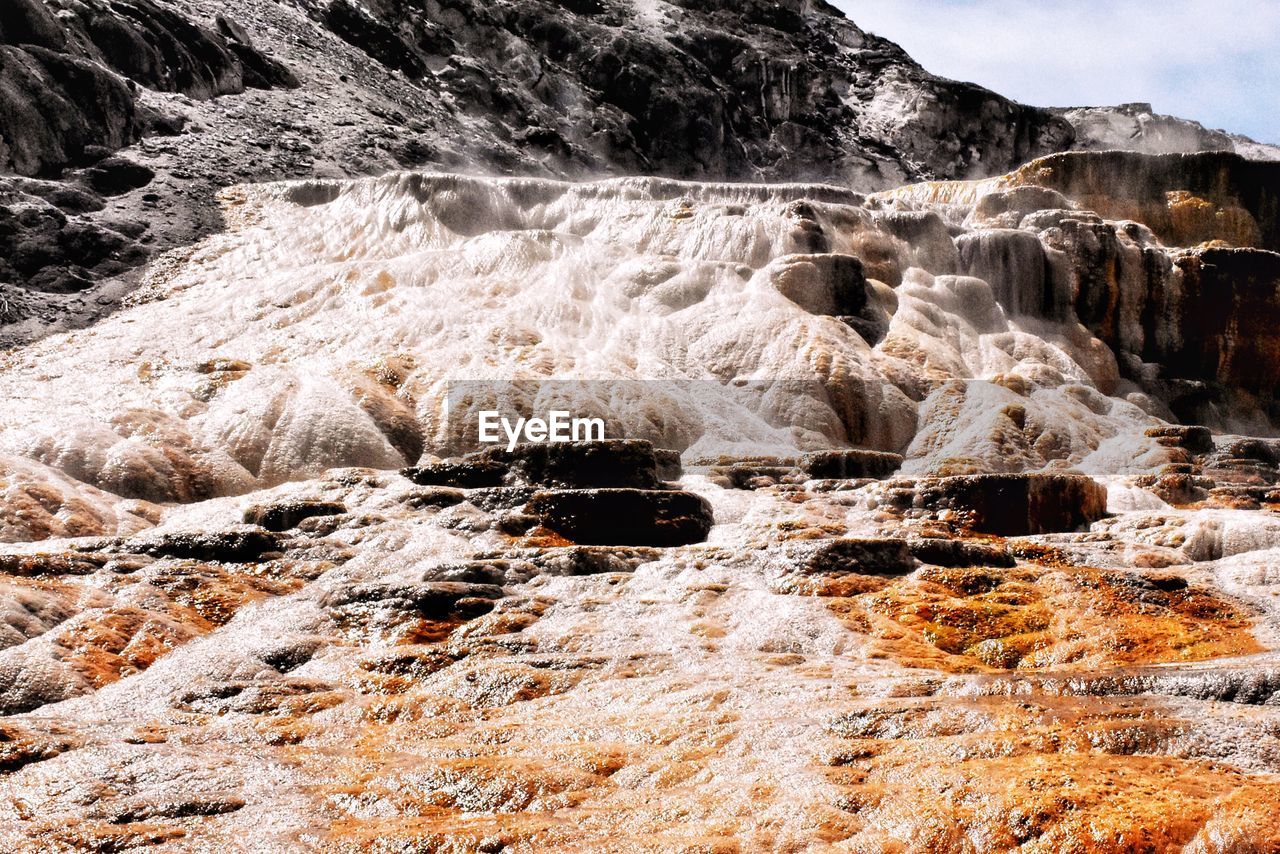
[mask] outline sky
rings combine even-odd
[[[1158,112],[1190,119],[1280,145],[1280,2],[1272,0],[1090,0],[830,0],[860,27],[899,43],[924,67],[941,76],[978,83],[1016,100],[1038,106],[1088,106],[1150,101]]]

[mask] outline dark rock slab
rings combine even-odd
[[[539,572],[531,561],[518,558],[490,557],[440,564],[424,571],[423,580],[429,582],[460,582],[470,584],[480,584],[501,586],[526,582]]]
[[[117,545],[121,551],[154,556],[217,562],[234,562],[245,563],[259,560],[269,553],[280,552],[285,541],[279,534],[259,529],[250,529],[207,533],[201,532],[169,533],[146,538],[131,539],[119,541]]]
[[[334,589],[327,594],[321,603],[326,607],[340,611],[372,605],[383,608],[433,619],[444,619],[453,615],[472,616],[492,609],[492,602],[504,596],[502,587],[492,584],[480,584],[457,581],[435,581],[412,584],[389,582],[377,582],[354,584]]]
[[[316,517],[341,515],[347,511],[343,503],[316,499],[293,499],[266,504],[252,506],[245,511],[244,516],[245,523],[259,526],[269,531],[281,532],[295,528],[305,519]]]
[[[657,560],[662,552],[656,548],[603,546],[575,546],[566,548],[556,548],[541,550],[529,560],[544,574],[559,576],[583,576],[610,573],[631,573],[640,565]]]
[[[904,458],[898,454],[860,449],[843,449],[817,452],[806,454],[801,461],[801,467],[811,478],[829,480],[842,479],[883,478],[888,477],[902,466]]]
[[[537,493],[526,506],[526,512],[539,518],[544,527],[576,543],[584,545],[618,545],[668,547],[697,543],[705,540],[713,524],[712,507],[702,498],[690,492],[672,490],[611,488],[559,490]]]
[[[92,574],[102,568],[109,561],[109,556],[98,554],[81,554],[53,553],[51,554],[0,554],[0,573],[21,577],[38,577],[58,575],[85,575]]]
[[[412,490],[403,496],[402,501],[407,507],[417,510],[428,508],[443,508],[457,505],[467,500],[467,493],[461,489],[446,487],[428,487]]]
[[[1225,451],[1229,458],[1251,460],[1273,466],[1280,464],[1280,442],[1273,439],[1243,438],[1230,443]]]
[[[726,469],[712,469],[713,474],[725,476],[734,489],[752,490],[772,486],[784,481],[801,479],[797,468],[785,466],[772,466],[756,463],[736,463]]]
[[[921,482],[918,486],[923,505],[934,510],[950,509],[961,513],[971,530],[1004,536],[1020,536],[1074,531],[1105,516],[1107,492],[1104,486],[1091,478],[1079,475],[1038,474],[990,474],[954,477]]]
[[[123,157],[113,156],[102,159],[83,172],[83,177],[94,191],[105,196],[117,196],[147,186],[155,177],[154,171],[148,167],[133,162]]]
[[[1158,444],[1168,447],[1182,448],[1194,454],[1203,454],[1211,452],[1214,448],[1212,432],[1204,426],[1164,425],[1159,427],[1149,428],[1143,433],[1146,437],[1156,439]]]
[[[508,467],[511,480],[534,485],[572,489],[612,488],[657,489],[661,485],[654,448],[650,442],[638,440],[606,440],[602,441],[535,444],[522,444],[509,451],[504,448],[486,450],[470,457],[489,465]]]
[[[466,493],[469,502],[482,510],[491,512],[517,509],[523,507],[538,491],[537,487],[525,486],[508,486],[504,487],[493,487],[471,490]]]
[[[957,568],[978,567],[989,567],[1010,568],[1016,566],[1016,560],[1004,546],[995,544],[978,543],[952,539],[921,539],[910,541],[909,548],[911,555],[923,563],[943,567]]]
[[[788,564],[792,568],[806,574],[855,574],[892,577],[906,575],[916,570],[916,561],[906,540],[897,538],[844,538],[796,544],[788,549]]]
[[[461,489],[473,489],[502,486],[508,473],[508,466],[504,463],[483,458],[469,457],[465,459],[449,460],[437,463],[403,469],[401,474],[420,486],[449,487]]]
[[[537,575],[577,577],[610,573],[631,573],[641,564],[658,560],[663,553],[661,549],[652,547],[614,546],[572,546],[520,550],[478,556],[471,560],[440,565],[428,571],[426,580],[455,580],[476,583],[509,584],[524,582]]]
[[[678,481],[683,475],[682,455],[679,451],[667,449],[655,449],[654,453],[657,470],[657,475],[661,481]]]

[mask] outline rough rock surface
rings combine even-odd
[[[837,842],[872,850],[926,840],[933,851],[965,851],[964,839],[980,834],[1000,851],[1024,848],[1030,807],[1038,840],[1118,854],[1142,845],[1274,847],[1277,675],[1270,646],[1280,635],[1274,600],[1276,523],[1257,511],[1138,508],[1095,523],[1089,534],[975,539],[937,518],[850,503],[894,481],[838,493],[780,485],[750,492],[716,488],[694,468],[683,486],[715,509],[710,541],[671,549],[568,546],[541,533],[503,534],[502,513],[473,503],[485,489],[455,490],[458,501],[422,504],[422,487],[392,472],[349,468],[240,499],[169,508],[158,530],[145,536],[54,541],[0,549],[0,710],[0,839],[7,848],[116,847],[142,838],[158,848],[324,845],[342,850],[378,845],[648,850],[656,839],[771,848]],[[1245,472],[1244,461],[1275,468],[1277,443],[1221,436],[1206,450],[1201,435],[1164,428],[1157,438],[1200,449],[1204,472]],[[286,536],[234,527],[249,508],[324,502],[345,513],[305,520]]]
[[[269,531],[281,532],[296,528],[304,520],[319,517],[337,516],[345,513],[345,507],[339,503],[315,499],[298,499],[249,507],[244,514],[244,520],[246,524],[259,526]]]
[[[853,574],[873,576],[899,576],[909,574],[917,567],[908,544],[905,540],[890,538],[842,538],[803,545],[788,554],[788,564],[803,573],[812,575]]]
[[[1168,407],[1160,414],[1230,429],[1268,430],[1275,417],[1275,379],[1268,374],[1275,348],[1267,318],[1272,318],[1280,243],[1280,163],[1252,161],[1224,152],[1157,155],[1113,151],[1053,154],[994,180],[916,185],[872,197],[896,209],[939,209],[962,231],[956,239],[961,271],[989,282],[1000,305],[1021,315],[1058,322],[1077,320],[1115,355],[1114,365],[1096,361],[1089,371],[1103,388],[1114,388],[1116,380],[1135,384]]]
[[[869,197],[825,185],[711,185],[636,178],[592,183],[399,174],[355,182],[309,182],[258,187],[238,205],[242,225],[204,243],[187,263],[158,271],[136,307],[93,328],[14,350],[0,373],[0,390],[27,403],[7,414],[0,438],[6,453],[127,500],[165,502],[237,495],[344,466],[417,469],[409,475],[422,486],[470,488],[533,484],[657,486],[657,455],[643,449],[644,475],[614,484],[559,478],[551,452],[523,450],[459,463],[431,456],[450,452],[449,379],[471,376],[555,376],[546,385],[530,380],[518,404],[605,415],[612,435],[641,439],[695,457],[728,453],[730,478],[786,480],[792,472],[749,471],[748,456],[784,458],[841,446],[863,449],[831,458],[875,465],[831,468],[820,477],[882,476],[899,463],[908,475],[956,475],[1072,468],[1091,474],[1147,473],[1181,460],[1145,431],[1177,417],[1236,434],[1269,433],[1275,422],[1274,328],[1269,322],[1277,256],[1255,247],[1165,247],[1144,227],[1070,208],[1027,211],[1018,228],[985,226],[976,214],[1075,203],[1058,193],[1022,193],[991,206],[972,184],[944,184]],[[885,330],[873,343],[822,305],[802,305],[779,288],[778,271],[802,256],[813,269],[841,270],[852,252],[863,256],[866,306],[880,313]],[[958,218],[955,238],[923,230],[924,255],[884,222],[905,210]],[[606,476],[615,463],[606,458],[566,467],[576,477]],[[815,276],[819,286],[838,288],[838,278]]]

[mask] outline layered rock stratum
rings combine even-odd
[[[5,850],[809,851],[1275,851],[1280,804],[1280,410],[1280,165],[1265,147],[1130,107],[1060,112],[1019,106],[981,88],[939,79],[820,2],[204,2],[13,0],[0,13],[0,160],[4,167],[0,462],[0,843]],[[477,448],[475,418],[489,408],[528,415],[557,409],[603,421],[608,440]]]

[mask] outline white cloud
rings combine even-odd
[[[1280,142],[1280,4],[1265,0],[1170,0],[1151,2],[1132,0],[1081,0],[1052,4],[1022,0],[833,0],[861,27],[898,42],[930,71],[949,77],[974,81],[1026,103],[1060,106],[1149,101],[1162,111]]]

